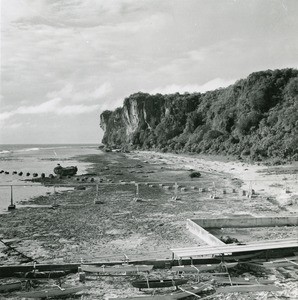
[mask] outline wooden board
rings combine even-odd
[[[273,285],[242,285],[240,286],[233,286],[221,287],[216,289],[216,294],[225,293],[248,292],[252,292],[267,291],[281,291],[282,289],[283,288]]]
[[[245,245],[236,245],[214,246],[191,247],[185,248],[176,248],[171,250],[176,256],[180,258],[187,257],[193,257],[207,255],[226,254],[230,255],[233,253],[240,253],[253,251],[270,250],[275,249],[294,248],[298,247],[298,239],[287,239],[285,240],[280,240],[268,241],[260,243],[253,243]]]
[[[81,268],[83,272],[90,273],[105,273],[114,274],[128,272],[149,272],[154,267],[151,265],[128,265],[122,266],[124,265],[116,266],[108,266],[110,267],[103,266],[85,265],[81,265]]]
[[[233,286],[234,284],[239,285],[248,285],[269,284],[273,284],[274,282],[274,280],[262,279],[250,279],[234,277],[229,277],[231,278],[225,277],[213,277],[215,281],[221,284],[228,284],[230,285],[232,281]]]
[[[238,265],[238,262],[233,263],[217,264],[211,264],[197,265],[193,265],[185,266],[187,265],[181,266],[175,266],[170,270],[177,272],[178,272],[197,273],[201,271],[210,271],[215,270],[221,268],[225,269],[226,268],[228,269],[234,267]]]
[[[175,298],[172,298],[172,295],[156,295],[154,296],[148,296],[134,297],[130,297],[120,298],[122,297],[116,298],[108,298],[108,300],[171,300]]]
[[[279,263],[273,262],[266,262],[261,265],[265,267],[265,268],[270,269],[281,267],[291,267],[298,268],[298,263],[293,261],[287,261],[289,262],[284,261],[282,262],[277,262]]]
[[[28,298],[41,298],[54,297],[65,296],[69,295],[74,294],[83,290],[87,288],[88,287],[82,286],[78,287],[69,287],[60,289],[59,287],[55,287],[55,288],[52,287],[47,289],[34,291],[19,293],[18,295],[19,297]]]

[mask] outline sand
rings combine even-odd
[[[171,248],[200,245],[199,241],[186,229],[186,218],[204,217],[280,215],[296,215],[298,208],[297,164],[278,167],[268,167],[229,160],[221,157],[169,154],[145,151],[138,151],[127,154],[113,153],[84,156],[79,159],[93,164],[86,174],[74,178],[51,181],[61,185],[78,183],[82,188],[35,198],[28,202],[35,207],[21,207],[21,203],[17,203],[17,211],[4,215],[0,215],[0,238],[7,240],[21,252],[39,262],[86,262],[98,261],[102,262],[123,259],[126,254],[130,259],[171,258]],[[96,295],[104,298],[128,295],[142,295],[124,278],[116,279],[106,278],[98,282],[92,282],[93,287],[83,299],[92,299]],[[243,234],[244,241],[278,238],[291,238],[297,235],[296,227],[258,230],[258,235]],[[0,245],[1,263],[7,265],[23,262],[23,258]],[[248,193],[253,188],[256,194],[252,199],[242,195],[244,189]],[[201,172],[201,177],[192,179],[188,176],[193,170]],[[72,283],[77,281],[77,275],[72,275],[67,280]],[[98,195],[91,179],[99,185]],[[177,195],[175,193],[174,182],[179,185]],[[53,203],[60,205],[55,209],[50,208]],[[200,188],[205,188],[207,192],[200,192]],[[100,201],[102,204],[94,204],[94,200]],[[140,183],[137,194],[136,182]],[[216,200],[210,197],[216,193]],[[176,195],[180,200],[172,200]]]

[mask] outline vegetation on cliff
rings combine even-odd
[[[256,72],[228,87],[204,93],[192,93],[163,95],[159,94],[153,95],[142,93],[133,94],[124,100],[124,105],[113,112],[109,111],[103,112],[101,116],[101,126],[105,132],[102,143],[112,147],[132,147],[142,149],[156,149],[164,151],[192,152],[199,153],[239,155],[258,161],[269,158],[298,160],[298,69],[284,69],[282,70]]]

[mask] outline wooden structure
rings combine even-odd
[[[272,250],[277,249],[294,248],[298,248],[298,238],[296,239],[273,240],[269,240],[265,242],[256,242],[244,245],[233,245],[211,246],[192,247],[182,248],[177,248],[171,249],[172,253],[172,257],[174,260],[176,256],[179,259],[196,257],[201,256],[227,255],[231,255],[237,253],[246,253],[250,252]]]

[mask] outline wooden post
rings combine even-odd
[[[16,206],[13,202],[13,187],[11,184],[11,203],[8,207],[8,210],[12,210],[16,208]]]
[[[180,200],[180,198],[178,196],[178,186],[177,182],[175,182],[174,189],[174,195],[172,199],[175,200]]]
[[[103,200],[102,202],[99,198],[99,186],[100,185],[96,184],[96,195],[94,200],[94,204],[103,204]]]
[[[56,187],[54,184],[54,201],[52,205],[52,208],[57,208],[58,206],[56,199]]]

